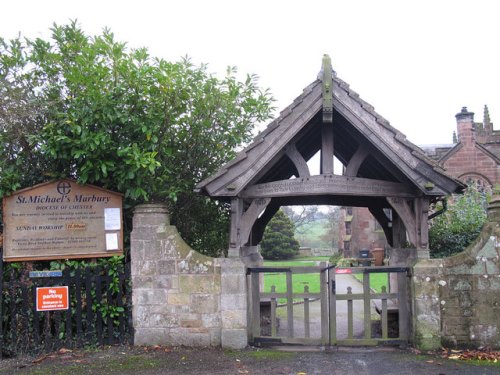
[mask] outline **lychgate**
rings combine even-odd
[[[196,185],[198,190],[206,196],[231,203],[231,220],[229,257],[240,257],[252,273],[263,264],[257,246],[262,238],[266,225],[281,206],[306,205],[327,205],[367,207],[380,224],[391,247],[391,267],[407,267],[412,260],[428,258],[428,224],[430,204],[464,188],[461,182],[449,176],[417,147],[407,140],[403,134],[392,126],[333,72],[329,56],[324,56],[322,69],[316,80],[262,132],[241,152],[215,174]],[[255,314],[260,310],[254,305],[260,301],[255,290],[258,284],[255,278],[249,282],[254,298],[249,308],[249,319],[256,321]],[[319,174],[313,174],[308,162],[319,153]],[[249,338],[260,336],[256,327],[249,323]],[[332,298],[331,276],[317,276],[329,281],[329,290],[322,292]],[[341,170],[334,170],[334,158],[342,164]],[[386,291],[382,297],[393,298],[395,291]],[[359,296],[365,304],[369,303],[370,296]],[[405,304],[404,311],[410,311],[409,301],[399,301]],[[398,296],[407,296],[405,285],[405,294],[400,289]],[[354,301],[351,297],[343,296],[339,298]],[[331,302],[323,301],[324,306]]]

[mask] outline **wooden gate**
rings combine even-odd
[[[323,265],[312,267],[249,268],[247,273],[249,284],[249,341],[254,345],[277,344],[340,345],[346,346],[363,345],[393,344],[406,345],[408,341],[409,317],[407,281],[408,269],[399,267],[359,267],[343,268],[327,267]]]

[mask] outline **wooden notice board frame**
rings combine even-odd
[[[69,178],[41,184],[15,192],[3,199],[4,245],[3,260],[8,261],[23,261],[82,258],[106,257],[123,254],[123,195],[106,189],[91,185],[81,185]]]

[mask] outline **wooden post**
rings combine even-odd
[[[328,290],[330,290],[329,297],[330,313],[329,317],[330,327],[330,344],[335,346],[337,342],[336,331],[336,294],[335,273],[333,269],[328,272]]]
[[[328,304],[328,300],[329,294],[328,296],[329,287],[328,289],[329,284],[328,275],[326,269],[320,273],[320,282],[321,304],[321,333],[322,331],[321,337],[322,345],[327,345],[329,342],[328,331],[329,333],[329,327]],[[321,263],[322,270],[326,268],[326,263]]]
[[[399,322],[399,337],[402,342],[401,346],[405,347],[407,346],[409,335],[409,314],[408,303],[409,303],[407,291],[408,286],[406,273],[398,273],[398,288]]]
[[[292,338],[294,337],[294,333],[293,310],[293,297],[292,276],[292,272],[287,272],[286,275],[286,283],[287,291],[286,289],[287,299],[287,321],[288,333],[288,337]]]
[[[304,323],[305,337],[308,338],[310,337],[310,326],[309,307],[309,298],[305,297],[304,300]],[[306,284],[306,286],[304,286],[304,294],[308,294],[309,292],[309,288]]]
[[[348,325],[348,339],[353,339],[353,300],[348,297],[347,301],[347,305]],[[350,295],[352,294],[352,287],[348,287],[347,290],[347,294]]]
[[[253,272],[251,275],[251,293],[252,297],[251,304],[251,339],[253,340],[261,334],[260,313],[260,294],[259,277],[259,273]]]
[[[277,302],[276,298],[272,297],[271,298],[271,337],[276,337],[277,333],[277,329],[276,312]],[[271,293],[276,293],[276,288],[273,284],[271,287]]]
[[[383,340],[388,338],[388,323],[387,318],[388,320],[387,313],[387,298],[382,298],[381,302],[382,302],[381,326],[382,328],[382,336]],[[386,286],[382,286],[381,290],[383,295],[384,294],[388,292],[387,291]]]
[[[241,217],[243,213],[243,203],[242,199],[236,198],[231,199],[231,213],[230,236],[230,246],[228,252],[228,257],[239,257],[240,255],[241,244],[240,237],[240,223]]]
[[[365,338],[370,340],[371,336],[371,311],[370,288],[370,275],[367,273],[363,273],[363,289],[364,311],[364,322]]]

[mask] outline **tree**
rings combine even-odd
[[[17,38],[9,42],[0,39],[0,197],[17,189],[60,177],[68,177],[124,193],[127,207],[149,201],[163,201],[169,204],[172,220],[186,240],[196,249],[207,254],[218,255],[227,248],[228,207],[193,194],[195,184],[213,173],[235,155],[235,148],[249,141],[255,124],[270,118],[272,99],[268,91],[259,89],[256,75],[251,75],[241,82],[236,77],[236,68],[230,68],[222,80],[208,73],[206,64],[196,67],[186,58],[174,63],[151,57],[145,48],[128,50],[125,43],[116,42],[111,31],[105,29],[100,36],[88,37],[75,22],[63,26],[53,25],[51,40]]]
[[[462,251],[473,241],[477,238],[487,218],[486,207],[487,209],[487,194],[481,191],[474,185],[470,185],[462,195],[454,195],[450,198],[444,213],[432,219],[429,234],[430,255],[434,258],[446,257]],[[435,210],[441,210],[442,206],[435,208]]]
[[[318,212],[318,206],[284,206],[281,208],[293,223],[296,230],[297,229],[316,220],[316,215]]]
[[[326,212],[326,216],[327,220],[324,226],[326,230],[325,234],[321,236],[321,239],[328,242],[331,246],[332,250],[333,249],[338,247],[339,238],[340,212],[339,207],[335,206],[328,206],[328,211]]]
[[[265,228],[263,239],[260,244],[261,248],[261,254],[265,259],[276,260],[288,259],[298,254],[299,248],[299,243],[294,237],[295,228],[291,220],[290,220],[280,208]]]

